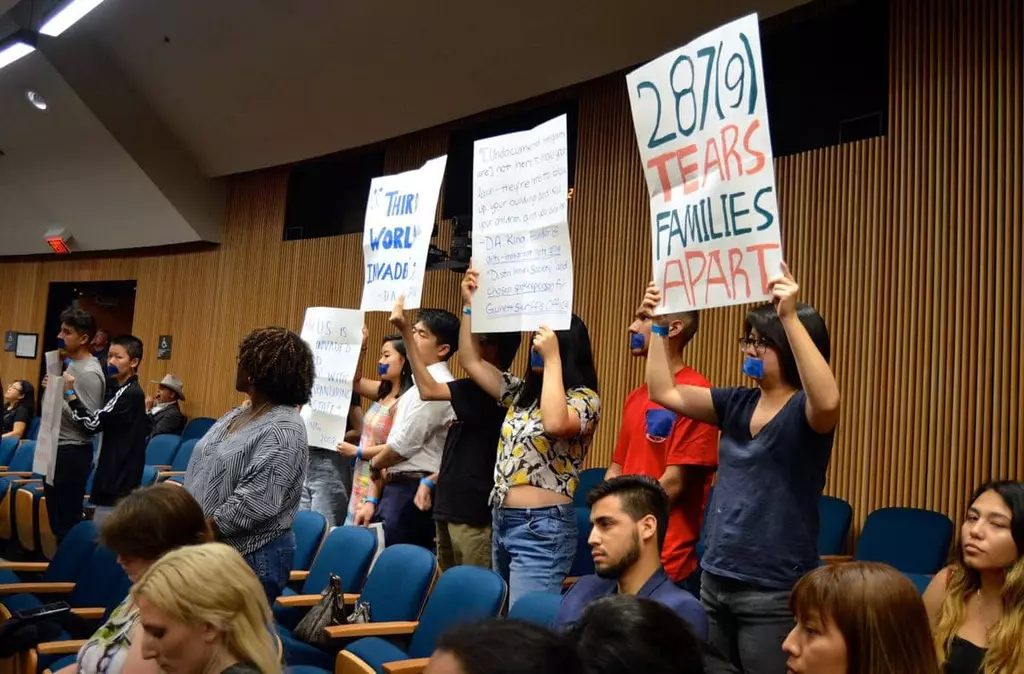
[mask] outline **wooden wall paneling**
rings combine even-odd
[[[1024,434],[1022,430],[1024,258],[1024,109],[1024,5],[1012,0],[969,2],[893,0],[891,18],[888,135],[775,160],[784,254],[803,289],[803,298],[823,313],[832,334],[832,362],[844,399],[826,490],[852,502],[859,522],[873,509],[889,505],[927,506],[959,519],[975,486],[991,478],[1024,478]],[[93,259],[0,262],[5,291],[0,297],[0,329],[42,331],[49,282],[130,279],[139,281],[134,330],[149,346],[141,371],[145,382],[172,371],[186,380],[188,415],[218,415],[241,398],[232,390],[238,340],[253,327],[275,324],[298,330],[306,306],[359,306],[362,278],[361,237],[357,234],[291,242],[281,241],[288,169],[273,169],[232,177],[222,244],[216,250]],[[622,75],[613,75],[549,97],[579,96],[579,129],[575,189],[570,208],[576,312],[589,324],[601,383],[602,419],[588,463],[597,467],[610,461],[625,395],[643,380],[644,363],[627,352],[626,329],[651,273],[648,204]],[[716,385],[743,385],[735,339],[741,334],[746,306],[704,312],[687,358]],[[450,132],[471,119],[386,142],[385,172],[408,170],[446,151]],[[423,304],[459,312],[459,274],[441,271],[427,273]],[[389,330],[386,312],[369,314],[371,342],[363,373],[372,374],[379,338]],[[38,363],[0,354],[2,377],[36,379]],[[156,361],[155,342],[159,333],[175,336],[174,361]],[[453,223],[441,222],[436,245],[449,248]],[[514,367],[524,369],[528,344],[524,344]]]

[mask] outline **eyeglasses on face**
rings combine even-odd
[[[750,335],[742,337],[738,338],[738,344],[741,351],[745,351],[749,348],[753,348],[754,352],[759,356],[763,355],[766,349],[768,349],[772,344],[762,337],[755,338]]]

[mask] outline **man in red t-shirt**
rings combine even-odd
[[[658,479],[669,496],[671,506],[667,534],[662,550],[663,565],[670,578],[680,586],[698,567],[696,548],[705,509],[718,463],[718,428],[680,416],[650,401],[645,383],[631,392],[626,399],[622,416],[622,423],[612,463],[607,470],[605,480],[623,474],[643,474]],[[698,311],[669,315],[669,355],[677,384],[711,387],[707,379],[684,362],[683,351],[697,331],[699,320]],[[629,329],[631,354],[646,358],[651,332],[651,321],[638,310]]]

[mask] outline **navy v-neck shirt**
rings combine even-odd
[[[750,421],[761,395],[760,388],[719,389],[711,391],[720,430],[719,465],[713,498],[706,525],[707,550],[702,560],[703,569],[713,574],[772,589],[789,589],[806,572],[819,565],[817,546],[818,526],[818,502],[823,490],[835,432],[820,434],[810,427],[805,414],[806,392],[798,390],[754,438],[750,434]]]

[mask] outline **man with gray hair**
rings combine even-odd
[[[612,461],[606,472],[605,480],[621,475],[646,475],[659,481],[668,496],[670,506],[667,533],[662,550],[662,563],[666,573],[679,586],[698,594],[697,578],[698,562],[696,547],[718,460],[718,430],[713,426],[682,417],[652,402],[645,382],[626,397],[620,431]],[[641,306],[636,312],[628,330],[630,353],[637,357],[646,357],[652,329],[665,331],[668,342],[669,356],[676,383],[711,388],[708,380],[684,361],[684,350],[696,333],[699,325],[699,314],[696,310],[669,315],[667,327],[654,326]]]
[[[179,402],[185,400],[182,379],[172,374],[168,374],[160,381],[151,381],[158,386],[155,395],[145,399],[147,414],[150,423],[150,431],[147,437],[147,442],[156,435],[167,434],[179,435],[183,432],[186,420],[180,409]]]

